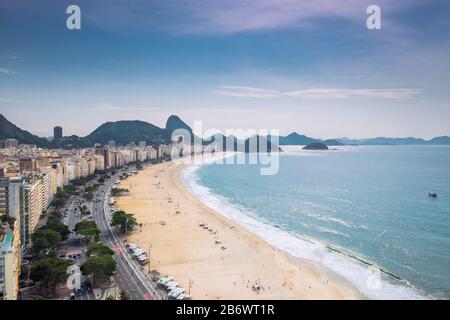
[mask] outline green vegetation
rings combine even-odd
[[[97,189],[93,186],[88,186],[85,188],[85,192],[90,193],[97,191],[95,190]]]
[[[68,199],[68,196],[65,191],[58,187],[57,190],[57,191],[51,204],[53,206],[57,209],[64,207]]]
[[[116,211],[113,215],[111,223],[111,226],[117,226],[120,228],[121,232],[125,232],[127,230],[133,230],[133,229],[137,222],[136,221],[132,214],[129,214],[123,211]]]
[[[58,284],[66,280],[67,276],[66,272],[69,265],[69,263],[65,261],[60,260],[55,257],[46,257],[35,261],[31,267],[30,272],[30,279],[36,282],[41,282],[41,286],[47,289],[47,294],[53,295],[56,291]]]
[[[114,251],[112,249],[105,245],[101,243],[96,243],[88,246],[86,255],[89,257],[94,256],[110,256],[114,255]]]
[[[93,200],[93,192],[85,192],[83,195],[83,196],[86,200],[91,201]]]
[[[128,295],[125,291],[121,291],[120,294],[120,300],[129,300],[129,296]]]
[[[83,275],[93,275],[94,280],[100,278],[106,278],[113,275],[116,270],[117,266],[116,262],[111,255],[103,255],[99,256],[91,256],[82,264],[81,269]]]
[[[69,184],[65,186],[64,187],[64,192],[71,195],[77,195],[78,193],[78,192],[76,187],[70,184]]]
[[[20,275],[19,279],[22,280],[26,280],[28,277],[28,269],[27,265],[22,264],[20,268]]]
[[[79,207],[81,215],[87,215],[91,214],[91,213],[87,207],[86,205],[82,205],[84,206]]]
[[[95,221],[91,220],[85,220],[87,221],[82,221],[76,224],[74,229],[76,234],[84,237],[88,239],[88,241],[98,241],[100,233],[101,233],[96,224]]]
[[[54,213],[53,213],[49,215],[47,222],[47,228],[55,231],[58,232],[62,240],[66,240],[70,232],[67,226],[61,223],[60,220],[60,216]]]
[[[14,227],[15,219],[15,218],[8,216],[10,215],[0,213],[0,222],[5,223],[5,222],[9,224],[12,229]]]
[[[18,139],[19,143],[36,145],[37,147],[46,148],[50,147],[50,142],[45,138],[41,138],[26,131],[19,128],[9,121],[0,113],[0,140],[8,139],[9,138],[13,138]]]
[[[70,184],[77,187],[79,186],[83,186],[88,182],[86,178],[82,177],[80,178],[74,179],[70,181]]]
[[[122,195],[124,193],[128,193],[129,191],[128,189],[122,188],[115,188],[111,189],[111,195],[114,196]]]
[[[43,226],[35,231],[31,236],[32,246],[33,251],[37,254],[40,254],[44,250],[50,249],[54,249],[61,241],[61,235],[57,231],[50,229],[46,226]]]

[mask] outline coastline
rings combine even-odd
[[[208,207],[219,214],[240,225],[251,233],[259,237],[272,246],[284,252],[295,261],[301,261],[314,264],[316,268],[322,268],[330,272],[346,283],[350,284],[366,299],[385,300],[398,299],[411,300],[434,299],[431,295],[426,294],[406,280],[393,273],[374,262],[368,257],[354,252],[350,249],[293,231],[267,221],[248,209],[232,203],[215,193],[198,181],[197,171],[201,166],[192,166],[185,168],[182,172],[182,181],[192,194]],[[287,156],[298,156],[298,154],[287,151]]]
[[[165,162],[145,169],[121,182],[121,187],[130,189],[129,194],[117,198],[117,206],[124,211],[132,213],[143,226],[129,235],[129,241],[137,244],[145,250],[151,245],[150,261],[152,270],[155,269],[163,275],[170,275],[188,291],[189,279],[192,283],[191,294],[194,299],[360,299],[365,297],[349,283],[337,275],[315,262],[296,258],[273,246],[235,222],[208,207],[193,195],[181,180],[181,174],[187,165]],[[262,289],[257,291],[251,288],[256,282]],[[207,223],[209,230],[199,227],[200,223]]]

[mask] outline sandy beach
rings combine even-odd
[[[186,165],[165,162],[145,169],[121,182],[121,187],[129,189],[129,194],[116,198],[118,207],[126,212],[134,214],[141,227],[129,234],[128,241],[137,244],[146,251],[151,244],[151,253],[150,257],[151,269],[155,269],[163,275],[171,275],[187,292],[190,278],[192,282],[191,293],[193,299],[358,299],[363,298],[357,290],[339,277],[316,264],[295,259],[273,247],[234,222],[227,219],[209,208],[193,196],[181,182],[180,173]],[[252,287],[257,283],[261,289],[255,291]],[[198,225],[206,224],[208,229]]]

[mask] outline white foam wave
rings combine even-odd
[[[263,239],[271,245],[280,249],[295,257],[316,262],[347,280],[369,299],[422,299],[427,298],[416,289],[405,282],[392,279],[383,273],[377,273],[375,268],[360,262],[344,254],[343,250],[336,251],[329,248],[326,244],[306,238],[305,237],[260,221],[253,217],[254,215],[241,208],[231,205],[228,201],[213,193],[206,187],[199,184],[196,172],[200,167],[198,164],[185,167],[181,174],[181,178],[184,185],[199,199],[206,205],[220,214],[232,220]],[[379,274],[381,281],[374,281],[374,275]]]

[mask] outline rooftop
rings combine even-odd
[[[9,233],[1,235],[0,233],[0,254],[5,253],[11,252],[12,250],[13,235],[12,232],[9,232]]]
[[[1,222],[0,225],[0,254],[10,252],[12,251],[13,241],[13,233],[9,227],[4,228],[5,225],[2,226]]]

